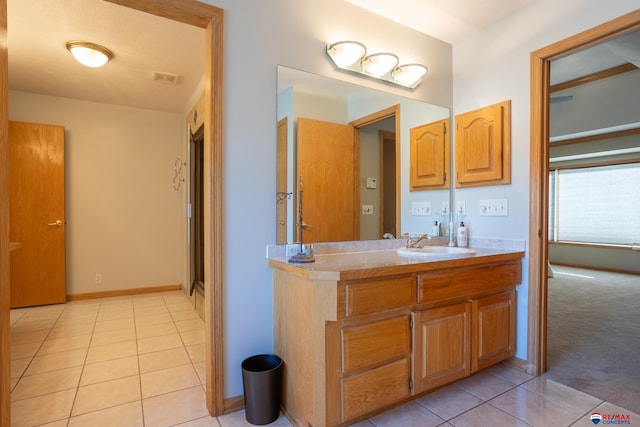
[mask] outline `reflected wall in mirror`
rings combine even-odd
[[[409,191],[409,140],[411,128],[448,118],[450,114],[449,109],[381,91],[324,77],[278,65],[277,110],[278,114],[277,217],[277,244],[298,241],[298,208],[299,181],[302,176],[304,243],[335,241],[380,239],[384,234],[423,233],[431,231],[434,221],[448,223],[450,192],[448,188],[428,191]],[[413,205],[422,207],[418,215],[413,215]]]

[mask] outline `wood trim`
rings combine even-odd
[[[224,413],[225,407],[224,391],[223,314],[223,284],[222,195],[223,183],[222,166],[223,162],[222,147],[223,123],[222,116],[223,100],[223,9],[192,0],[106,0],[117,4],[206,29],[205,42],[205,107],[204,121],[205,125],[204,148],[204,193],[205,284],[206,290],[205,309],[206,400],[208,410],[212,417]]]
[[[550,62],[579,50],[640,28],[640,9],[531,53],[530,112],[530,217],[529,246],[529,278],[528,355],[528,372],[538,375],[546,370],[547,322],[547,276],[548,250],[547,246],[548,222],[548,187],[549,129]]]
[[[224,414],[240,411],[240,410],[244,409],[244,395],[239,395],[241,396],[236,396],[224,399]]]
[[[562,241],[549,241],[548,244],[550,245],[567,246],[584,247],[602,249],[628,250],[629,250],[635,245],[625,245],[609,244],[587,243],[578,242]]]
[[[639,68],[632,63],[627,63],[581,77],[551,86],[550,89],[551,93],[589,83],[617,75],[636,70]]]
[[[70,294],[66,295],[66,301],[73,301],[113,297],[121,296],[136,295],[159,292],[179,291],[183,289],[181,284],[174,285],[167,285],[152,287],[148,287],[127,289],[106,291],[75,294]]]
[[[396,149],[396,228],[398,234],[401,229],[401,178],[400,174],[401,162],[401,156],[400,143],[397,141],[401,141],[400,116],[400,104],[395,105],[373,113],[348,123],[358,130],[363,127],[390,117],[395,117]],[[359,206],[357,211],[359,214]]]
[[[7,7],[6,0],[0,0],[0,133],[0,264],[0,357],[1,361],[0,366],[0,427],[10,427],[10,380],[11,376],[10,363],[10,273],[9,271],[10,261],[9,248],[10,244],[9,221],[9,195],[8,172],[8,62],[7,39]]]
[[[552,147],[557,147],[561,146],[574,144],[615,138],[640,134],[640,128],[632,129],[620,131],[616,131],[604,133],[596,135],[582,137],[569,139],[562,141],[554,142],[550,143]]]

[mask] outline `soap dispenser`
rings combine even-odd
[[[433,237],[439,237],[440,235],[440,224],[436,219],[434,222],[434,225],[432,226],[431,235]]]
[[[467,247],[468,245],[468,227],[464,226],[464,222],[460,222],[460,225],[457,230],[457,246],[460,247]]]

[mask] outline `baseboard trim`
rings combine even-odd
[[[502,363],[507,366],[511,367],[532,375],[536,375],[535,371],[535,367],[526,360],[521,359],[516,357],[511,358],[503,361]]]
[[[142,294],[160,292],[164,292],[182,290],[182,285],[177,284],[175,285],[166,285],[162,286],[138,288],[118,290],[96,292],[76,294],[70,294],[66,295],[66,301],[73,301],[121,296],[125,296]]]
[[[244,409],[244,395],[237,396],[224,399],[224,408],[223,413],[226,414],[239,411]]]

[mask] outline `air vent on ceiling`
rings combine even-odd
[[[176,85],[180,84],[182,80],[182,76],[175,74],[164,72],[153,72],[153,80],[162,83]]]

